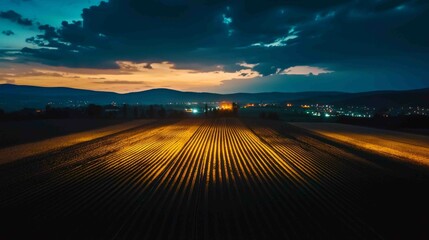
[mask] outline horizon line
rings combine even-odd
[[[288,94],[301,93],[310,93],[314,92],[327,93],[337,93],[352,94],[361,93],[384,92],[396,92],[413,91],[429,89],[429,87],[404,89],[402,90],[385,89],[381,90],[357,91],[356,92],[338,91],[333,90],[331,91],[324,90],[322,91],[313,90],[303,91],[293,91],[289,92],[277,91],[250,92],[240,92],[224,93],[214,92],[196,91],[180,90],[169,88],[152,88],[140,91],[120,92],[110,91],[96,90],[79,88],[59,86],[45,86],[29,85],[9,83],[0,83],[0,86],[8,85],[13,86],[25,87],[46,88],[51,88],[49,89],[57,88],[70,89],[75,90],[95,92],[104,93],[110,93],[122,95],[145,92],[149,91],[158,90],[165,90],[186,93],[214,94],[221,95],[247,94],[252,94],[275,93],[284,93]]]

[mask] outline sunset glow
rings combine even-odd
[[[214,71],[197,71],[189,69],[177,69],[174,64],[168,62],[156,63],[136,63],[125,61],[117,61],[119,68],[110,70],[96,69],[53,67],[38,65],[34,68],[29,68],[25,65],[13,65],[9,68],[0,68],[0,81],[22,85],[32,85],[50,87],[54,86],[59,87],[69,87],[96,90],[111,91],[120,93],[140,91],[155,88],[171,88],[181,90],[201,90],[211,87],[220,85],[224,80],[239,79],[248,79],[262,76],[258,72],[248,68],[239,70],[234,72],[227,72],[221,69]]]

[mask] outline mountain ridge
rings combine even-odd
[[[217,93],[182,91],[165,88],[157,88],[138,92],[122,93],[108,92],[62,87],[43,87],[22,85],[6,84],[0,84],[0,108],[10,111],[18,110],[24,108],[44,108],[49,102],[53,102],[61,106],[86,104],[91,103],[105,105],[114,102],[118,103],[137,104],[159,104],[193,102],[208,102],[231,101],[243,103],[253,102],[276,103],[281,103],[290,102],[298,104],[303,103],[318,103],[343,105],[347,104],[354,105],[374,105],[374,107],[379,107],[383,105],[424,104],[429,103],[429,88],[406,90],[387,90],[353,93],[348,92],[328,91],[284,92],[272,92],[250,93],[241,92],[224,94]]]

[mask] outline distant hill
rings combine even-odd
[[[343,105],[360,105],[377,106],[381,105],[386,106],[416,104],[424,105],[429,103],[429,88],[425,89],[406,91],[386,91],[355,93],[331,92],[299,92],[291,93],[283,92],[249,93],[222,94],[199,92],[185,92],[168,89],[154,89],[145,91],[123,94],[58,87],[44,87],[26,86],[7,84],[0,84],[0,108],[9,111],[18,110],[24,108],[44,108],[48,103],[52,102],[57,106],[73,106],[82,105],[90,103],[105,105],[114,102],[120,104],[124,103],[131,104],[159,104],[193,102],[207,102],[230,101],[242,103],[258,103],[262,102],[267,103],[281,103],[285,102],[304,103],[318,103]]]
[[[275,103],[290,100],[322,96],[329,94],[335,95],[343,93],[327,92],[313,92],[291,93],[276,92],[260,93],[245,93],[223,94],[200,92],[184,92],[167,89],[154,89],[140,92],[125,94],[123,96],[124,101],[131,102],[149,103],[192,102],[207,102],[230,101],[243,103],[252,102],[264,102]]]
[[[336,95],[312,97],[298,100],[296,103],[319,103],[339,105],[346,106],[367,106],[379,108],[382,107],[414,106],[420,106],[429,107],[429,88],[422,89],[401,91],[375,91],[371,92],[351,93],[347,93]]]
[[[18,110],[24,108],[44,108],[48,103],[53,102],[63,106],[72,106],[73,104],[85,101],[90,103],[101,104],[106,104],[120,99],[119,94],[108,92],[102,92],[59,87],[46,87],[24,86],[8,84],[2,84],[0,87],[0,108],[9,111]]]

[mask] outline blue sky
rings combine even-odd
[[[81,20],[82,9],[99,3],[99,0],[2,0],[0,3],[0,10],[6,11],[7,10],[12,10],[31,20],[36,23],[37,22],[45,24],[49,24],[53,26],[60,27],[62,21]],[[11,30],[16,34],[7,38],[3,37],[0,38],[0,48],[12,48],[19,49],[31,46],[25,42],[26,38],[36,35],[40,33],[37,26],[20,26],[19,24],[0,18],[0,31]]]
[[[0,4],[0,83],[11,83],[44,86],[61,86],[122,92],[137,91],[159,87],[167,87],[182,90],[209,91],[219,92],[298,91],[330,90],[351,92],[390,89],[408,89],[429,87],[429,34],[426,30],[429,19],[429,2],[422,0],[329,0],[323,1],[309,0],[295,1],[291,0],[239,1],[211,0],[192,2],[181,0],[111,0],[103,2],[94,0],[2,0]]]
[[[28,18],[42,23],[49,24],[56,26],[60,25],[61,21],[66,20],[66,21],[77,20],[81,19],[82,9],[94,5],[98,4],[102,1],[98,0],[4,0],[0,2],[0,9],[7,10],[13,10]]]

